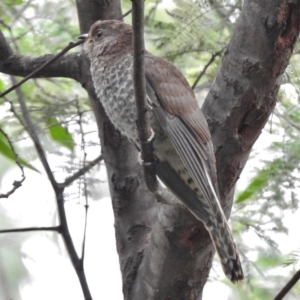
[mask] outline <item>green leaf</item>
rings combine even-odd
[[[256,264],[259,267],[263,269],[266,269],[279,266],[282,261],[280,257],[274,255],[270,255],[266,256],[262,255],[257,259]]]
[[[5,2],[4,0],[5,4],[10,5],[21,5],[23,2],[23,0],[5,0]]]
[[[261,172],[257,177],[252,180],[252,181],[244,191],[240,193],[237,197],[236,203],[241,203],[251,198],[256,194],[262,190],[266,185],[268,181],[268,177],[267,172]]]
[[[48,129],[50,137],[56,142],[60,144],[61,146],[65,147],[70,150],[73,151],[74,147],[74,141],[72,137],[69,133],[66,128],[65,128],[54,118],[50,118],[47,123],[48,123],[49,129]]]
[[[2,80],[0,78],[0,93],[4,91],[5,87],[5,86]]]
[[[12,161],[16,162],[16,158],[11,148],[8,143],[6,137],[2,134],[4,133],[0,132],[0,154]],[[39,173],[39,171],[29,163],[27,162],[23,159],[19,157],[19,161],[21,165],[35,171]]]
[[[280,159],[276,159],[271,163],[264,169],[260,171],[257,175],[250,183],[246,189],[242,192],[238,194],[236,201],[236,203],[241,203],[252,198],[257,194],[262,191],[265,186],[267,185],[269,180],[273,177],[277,175],[282,169],[282,162]]]
[[[4,92],[5,88],[5,86],[4,82],[0,79],[0,93]],[[0,98],[0,104],[1,106],[4,102],[4,99],[2,98]]]

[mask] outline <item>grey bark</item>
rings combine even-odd
[[[116,236],[123,281],[123,291],[125,300],[156,299],[193,300],[202,298],[202,291],[208,276],[214,252],[209,236],[200,222],[197,222],[189,212],[175,201],[169,201],[173,204],[158,203],[148,191],[143,180],[143,172],[136,159],[137,154],[133,146],[115,130],[107,118],[99,101],[96,97],[90,77],[88,62],[78,55],[77,69],[73,71],[77,76],[66,75],[79,81],[87,91],[97,120],[103,155],[106,164],[115,217]],[[211,88],[203,107],[209,123],[215,147],[222,203],[228,216],[231,209],[234,186],[247,160],[252,147],[273,110],[276,103],[276,97],[280,83],[280,78],[288,63],[299,32],[299,4],[286,0],[245,0],[242,11],[223,59],[221,68]],[[77,0],[81,31],[85,34],[91,24],[98,19],[106,19],[111,18],[120,19],[121,15],[119,0],[105,1],[81,1]],[[24,76],[26,72],[23,64],[6,64],[7,59],[11,61],[12,53],[8,51],[0,35],[0,71],[5,73]],[[41,73],[40,76],[65,76],[66,71],[52,65]],[[38,58],[30,58],[31,62],[40,63]],[[94,8],[97,2],[101,10]],[[68,60],[71,67],[73,62]]]

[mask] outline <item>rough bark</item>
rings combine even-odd
[[[88,69],[88,62],[78,55],[77,69],[73,73],[77,74],[75,78],[70,75],[66,77],[77,79],[88,92],[97,121],[103,154],[106,164],[115,217],[116,236],[123,281],[124,298],[128,300],[153,299],[201,299],[202,290],[208,276],[214,252],[210,239],[202,224],[196,221],[192,215],[174,200],[170,200],[171,205],[157,202],[147,190],[143,178],[143,172],[136,159],[137,153],[131,144],[115,130],[107,118],[100,103],[95,94]],[[209,122],[215,147],[221,196],[228,216],[230,211],[234,186],[246,162],[252,147],[259,135],[276,103],[276,96],[280,82],[280,78],[288,63],[299,31],[299,4],[286,0],[245,0],[242,11],[222,62],[222,65],[203,107]],[[91,24],[98,19],[106,19],[111,18],[120,19],[121,15],[119,0],[105,1],[81,1],[77,1],[81,32],[85,34]],[[0,35],[0,71],[5,73],[24,76],[26,72],[24,65],[4,63],[14,55],[6,49]],[[48,67],[41,76],[65,76],[66,72],[53,64],[51,73],[47,73]],[[38,64],[38,58],[30,58]],[[73,62],[68,60],[71,68]]]
[[[203,110],[209,122],[215,148],[217,163],[219,184],[221,196],[224,201],[237,180],[249,156],[251,149],[261,132],[276,104],[276,99],[282,75],[286,69],[299,33],[299,4],[289,3],[289,1],[278,0],[274,1],[246,0],[244,4],[230,42],[225,52],[220,70],[212,86],[203,106]],[[228,211],[231,205],[229,200]]]

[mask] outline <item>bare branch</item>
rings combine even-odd
[[[0,25],[1,25],[7,29],[10,30],[10,27],[5,23],[6,22],[1,19],[0,20]]]
[[[84,229],[82,245],[81,261],[82,267],[84,264],[85,255],[86,235],[87,223],[88,209],[89,207],[88,202],[88,198],[87,185],[85,173],[84,172],[83,177],[84,192],[85,202],[85,206],[84,204],[85,210],[85,218]],[[79,104],[76,100],[77,111],[79,118],[78,123],[80,131],[81,137],[81,149],[83,153],[83,165],[85,168],[86,164],[86,159],[87,155],[85,145],[86,145],[85,138],[85,133],[84,133],[82,116],[83,114],[80,110]]]
[[[23,79],[19,82],[14,84],[14,85],[2,93],[0,94],[0,98],[3,97],[20,86],[27,81],[32,78],[38,75],[39,72],[49,65],[54,61],[63,55],[71,49],[83,43],[83,41],[80,41],[75,43],[71,42],[70,42],[68,46],[67,46],[60,52],[54,56],[49,60],[42,65],[37,69],[28,75]]]
[[[152,142],[154,137],[153,135],[153,131],[150,126],[150,121],[148,111],[148,105],[146,99],[146,84],[145,77],[144,54],[145,50],[144,43],[144,0],[132,0],[132,13],[133,35],[134,60],[133,65],[133,79],[136,103],[138,134],[141,145],[141,157],[143,161],[143,167],[146,183],[148,188],[151,192],[155,192],[158,186],[158,182],[156,178]]]
[[[13,83],[13,85],[18,87],[15,88],[22,113],[22,115],[24,119],[24,123],[29,134],[31,138],[34,143],[37,153],[46,172],[52,186],[55,191],[57,189],[57,185],[49,164],[44,150],[42,145],[38,137],[37,131],[35,126],[31,119],[30,114],[25,101],[24,96],[21,90],[17,85],[16,79],[12,76],[11,79]]]
[[[42,65],[48,61],[55,55],[49,54],[37,57],[26,56],[17,54],[13,52],[5,38],[2,32],[0,30],[0,72],[11,75],[18,76],[26,76],[30,73],[34,71]],[[39,73],[34,76],[41,78],[42,77],[62,77],[71,78],[78,81],[82,80],[80,71],[81,59],[81,55],[78,53],[70,53],[62,56],[53,63],[39,72]]]
[[[194,90],[200,80],[205,73],[207,69],[214,61],[216,57],[221,55],[225,48],[223,48],[223,49],[219,51],[214,53],[215,54],[212,54],[211,58],[204,67],[202,71],[200,72],[195,81],[193,85],[192,84],[192,89]]]
[[[76,172],[71,176],[67,178],[66,178],[64,182],[59,184],[60,187],[63,188],[68,186],[85,174],[92,168],[96,165],[101,161],[103,160],[103,156],[101,155],[100,154],[97,158],[90,162],[82,168]]]
[[[13,144],[10,139],[8,135],[3,131],[1,127],[0,126],[0,131],[5,137],[8,142],[11,149],[15,157],[15,161],[19,168],[20,168],[21,172],[22,179],[20,180],[15,180],[13,183],[13,188],[8,192],[4,194],[0,193],[0,198],[7,198],[11,195],[20,187],[21,187],[26,178],[25,176],[24,169],[20,162],[19,157],[14,148]]]
[[[125,13],[122,15],[122,19],[129,15],[132,11],[132,9],[129,10]]]
[[[281,114],[277,111],[274,111],[275,116],[276,116],[282,120],[283,120],[288,123],[292,128],[293,126],[296,130],[300,131],[300,125],[299,125],[291,120],[287,117],[285,115]]]
[[[21,232],[38,231],[54,231],[59,232],[61,231],[61,227],[59,226],[53,226],[51,227],[34,227],[20,228],[10,229],[0,230],[0,234],[7,233],[17,233]]]
[[[284,298],[284,297],[300,279],[300,270],[298,270],[294,275],[282,289],[277,295],[274,299],[275,300],[280,300]]]

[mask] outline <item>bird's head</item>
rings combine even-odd
[[[85,40],[84,47],[84,51],[90,59],[94,57],[99,56],[112,55],[131,47],[132,39],[132,31],[131,26],[120,21],[114,20],[110,20],[106,21],[98,21],[93,24],[90,29],[88,34],[82,34],[79,38]]]

